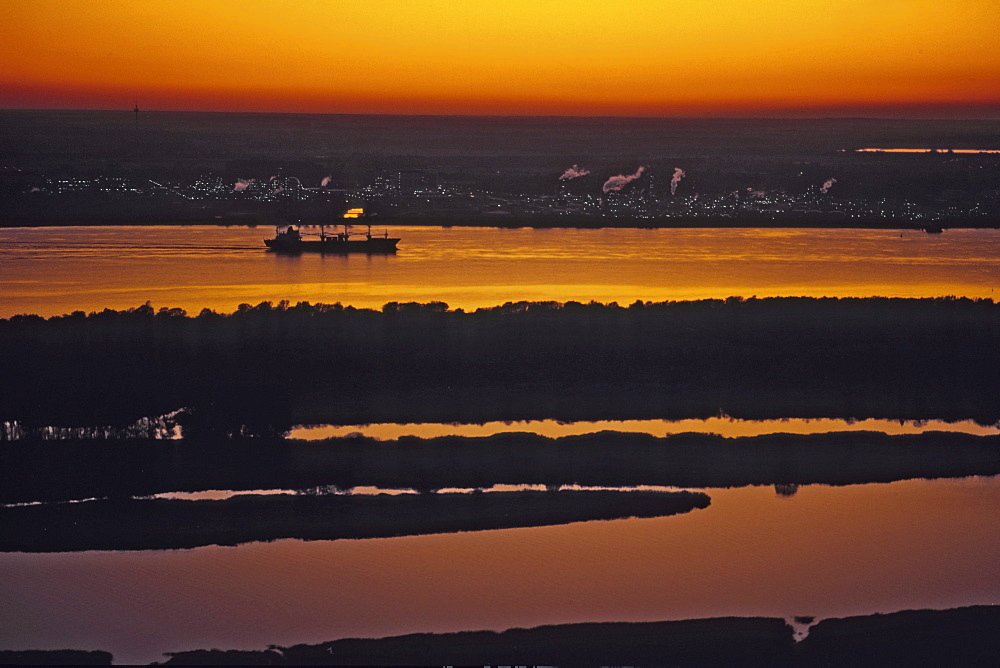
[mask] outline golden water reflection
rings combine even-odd
[[[199,501],[204,500],[213,501],[248,495],[290,495],[298,493],[297,490],[285,489],[231,490],[213,489],[194,492],[171,492],[155,494],[147,498]],[[551,491],[544,484],[495,484],[485,488],[468,488],[447,487],[424,493],[429,494],[467,494],[476,492],[489,493],[503,493],[533,491],[540,492]],[[684,489],[670,486],[644,485],[624,487],[583,486],[576,484],[558,486],[557,491],[673,492]],[[372,486],[358,486],[340,490],[324,490],[325,494],[360,496],[383,495],[397,496],[404,495],[415,495],[421,493],[413,489],[383,488]],[[40,505],[41,501],[22,504],[12,504],[3,507],[13,507],[29,505]]]
[[[389,301],[444,301],[456,308],[472,309],[521,300],[632,302],[756,296],[918,297],[935,296],[1000,297],[1000,245],[1000,230],[950,230],[938,236],[917,231],[845,229],[524,229],[393,227],[391,233],[402,238],[397,255],[282,255],[266,252],[262,240],[271,233],[269,228],[194,226],[138,227],[0,228],[0,318],[20,313],[56,315],[77,310],[124,309],[152,301],[154,306],[179,307],[195,314],[205,307],[230,313],[241,303],[288,300],[347,304],[374,309]]]
[[[358,434],[380,440],[393,440],[406,436],[433,438],[446,436],[484,437],[500,433],[528,432],[554,438],[605,431],[640,433],[661,437],[686,432],[713,433],[732,438],[778,433],[805,434],[851,431],[872,431],[890,434],[913,434],[931,431],[943,431],[982,435],[1000,434],[1000,425],[984,426],[970,420],[951,422],[937,420],[915,421],[898,421],[878,419],[853,420],[837,419],[804,419],[794,418],[763,420],[745,420],[726,417],[704,419],[660,420],[618,420],[563,422],[552,420],[533,420],[476,424],[430,423],[385,423],[357,425],[298,426],[289,433],[291,439],[314,440]]]
[[[940,609],[976,604],[1000,604],[1000,533],[996,529],[996,509],[1000,507],[1000,477],[909,481],[839,487],[804,485],[792,496],[778,495],[772,486],[706,490],[713,500],[709,508],[667,518],[578,523],[560,526],[381,539],[308,542],[292,540],[176,551],[49,554],[0,554],[0,645],[9,648],[100,648],[112,651],[118,663],[160,660],[159,652],[198,648],[263,648],[268,644],[314,643],[345,637],[376,637],[414,632],[492,629],[587,621],[648,621],[732,615],[831,617],[920,608]]]
[[[1000,153],[999,149],[950,149],[922,148],[858,148],[855,152],[897,153],[927,153],[936,152],[962,154],[991,154]]]

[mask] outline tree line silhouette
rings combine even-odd
[[[261,650],[230,650],[212,649],[166,652],[167,660],[160,665],[561,665],[658,665],[823,666],[875,665],[938,666],[942,665],[993,666],[1000,649],[1000,641],[994,630],[1000,621],[1000,610],[995,606],[971,606],[946,610],[919,610],[819,620],[802,642],[794,642],[786,619],[762,617],[725,617],[657,622],[572,623],[496,631],[469,631],[446,633],[418,633],[382,638],[344,638],[316,644],[271,645]],[[30,650],[26,651],[0,651],[2,664],[112,664],[110,653],[73,650]]]
[[[685,302],[617,304],[518,302],[468,313],[441,304],[389,303],[380,311],[323,304],[265,302],[224,315],[205,310],[193,318],[180,310],[142,306],[124,311],[78,312],[58,317],[16,316],[0,322],[0,345],[4,372],[0,378],[0,422],[17,422],[24,433],[51,426],[125,425],[187,407],[183,425],[188,436],[259,437],[281,435],[293,424],[545,419],[577,420],[708,417],[722,413],[745,418],[814,417],[975,419],[985,424],[1000,420],[1000,306],[991,301],[953,298],[899,299],[734,298]]]

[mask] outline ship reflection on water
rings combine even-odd
[[[395,254],[333,253],[278,254],[265,252],[259,228],[191,226],[187,227],[85,227],[0,230],[0,259],[4,272],[4,297],[0,304],[0,318],[26,312],[50,317],[78,310],[127,309],[152,300],[154,306],[180,307],[195,315],[204,308],[231,313],[241,303],[284,300],[334,303],[379,309],[387,302],[440,301],[468,310],[524,300],[631,302],[758,296],[921,297],[950,295],[989,298],[1000,285],[1000,262],[996,253],[1000,230],[952,230],[942,235],[887,230],[759,229],[521,229],[394,227],[391,234],[405,239],[405,247]]]
[[[246,648],[409,633],[493,629],[588,621],[652,621],[734,615],[794,618],[800,636],[813,619],[920,608],[943,608],[1000,602],[1000,534],[995,529],[1000,477],[943,478],[829,486],[783,475],[768,485],[707,488],[711,506],[683,515],[387,538],[303,541],[293,539],[178,550],[57,553],[0,552],[0,601],[0,633],[4,646],[101,648],[113,652],[118,662],[162,661],[161,652],[203,647]],[[386,302],[437,301],[468,310],[522,300],[630,302],[773,295],[922,297],[946,295],[989,298],[1000,284],[999,230],[950,230],[945,235],[864,230],[553,230],[416,227],[392,230],[407,242],[397,255],[266,253],[259,229],[206,227],[179,228],[89,228],[0,230],[4,288],[0,317],[131,308],[152,299],[154,305],[233,312],[240,303],[311,301],[380,309]],[[718,417],[706,419],[560,422],[554,421],[296,426],[288,436],[306,441],[359,434],[381,440],[528,432],[554,438],[610,430],[663,436],[687,431],[730,436],[870,431],[901,435],[938,431],[993,437],[1000,427],[971,422],[816,419],[744,420]],[[49,439],[182,438],[173,413],[124,427],[27,427],[15,421],[0,422],[13,452]],[[410,502],[408,483],[365,486],[347,481],[342,489],[294,490],[285,482],[253,482],[252,494],[395,494]],[[521,486],[529,478],[513,475],[504,485],[436,489],[448,493],[575,490],[573,485]],[[150,494],[196,502],[248,494],[223,481],[199,492]],[[285,443],[315,469],[316,443]],[[178,452],[194,440],[156,444]]]

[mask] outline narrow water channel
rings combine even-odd
[[[548,527],[382,539],[305,542],[294,540],[173,551],[0,554],[0,644],[8,648],[89,648],[111,650],[119,663],[161,660],[160,652],[199,648],[263,648],[268,644],[316,643],[343,637],[379,637],[413,632],[498,629],[584,621],[651,621],[727,615],[824,618],[921,608],[941,609],[976,604],[1000,604],[1000,537],[995,522],[1000,500],[1000,477],[909,481],[836,487],[709,489],[710,508],[667,518],[590,522]]]

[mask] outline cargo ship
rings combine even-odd
[[[387,229],[383,236],[373,236],[369,225],[366,233],[356,233],[351,231],[350,226],[345,224],[342,232],[327,234],[324,226],[320,226],[320,233],[306,233],[291,225],[284,229],[276,228],[275,238],[263,240],[265,244],[270,250],[285,253],[318,252],[336,254],[352,253],[385,254],[395,253],[399,238],[389,238]]]

